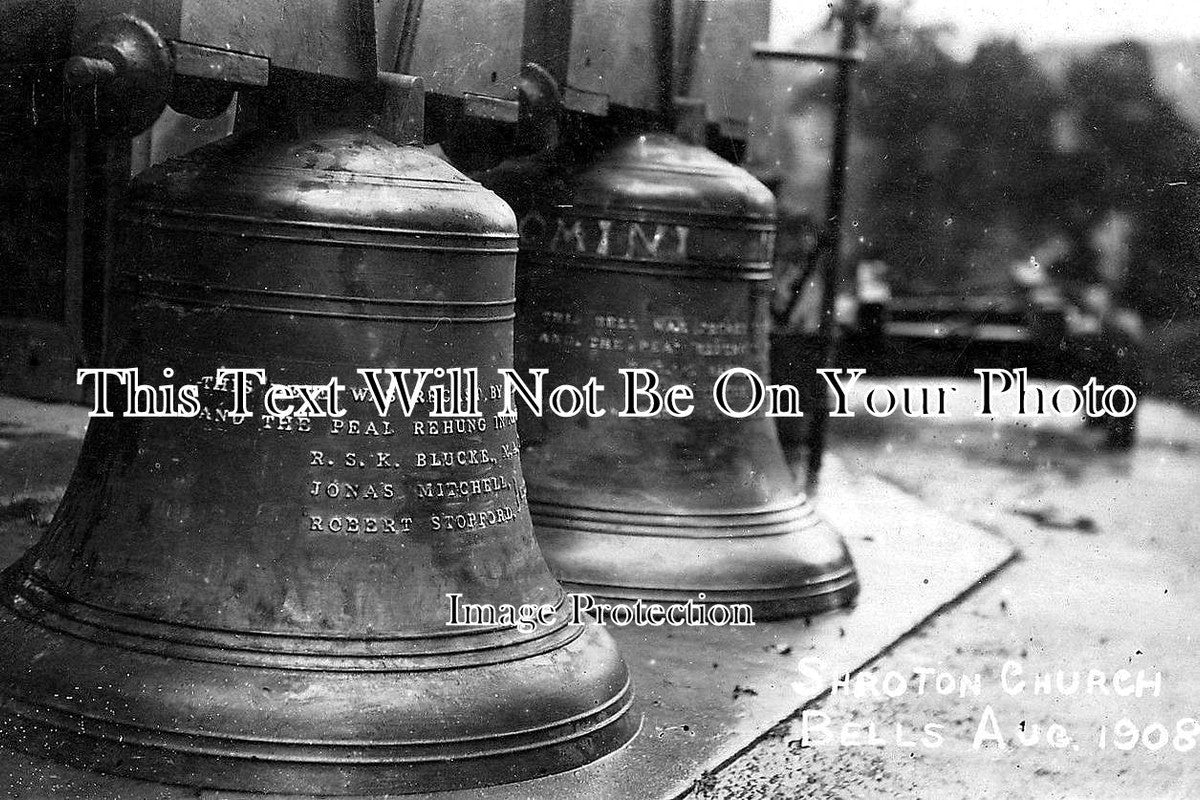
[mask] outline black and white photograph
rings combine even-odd
[[[1200,799],[1200,10],[1168,0],[26,0],[0,0],[0,795],[7,800],[221,800],[426,797],[435,800]]]

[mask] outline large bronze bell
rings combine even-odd
[[[566,383],[578,385],[595,375],[614,401],[621,396],[621,368],[655,369],[663,384],[689,384],[695,389],[695,409],[691,417],[619,418],[616,403],[600,417],[521,414],[520,426],[530,505],[539,542],[555,574],[571,588],[613,599],[750,604],[757,618],[804,615],[850,603],[858,589],[855,570],[841,537],[820,519],[796,485],[777,438],[774,421],[761,412],[742,420],[727,416],[708,399],[715,380],[730,367],[748,368],[768,380],[768,315],[775,216],[773,195],[750,175],[707,150],[667,135],[643,135],[625,141],[589,166],[534,189],[532,207],[522,211],[522,242],[518,270],[517,369],[547,368],[546,389]]]
[[[230,380],[204,382],[220,368],[262,368],[274,384],[364,386],[356,368],[477,367],[482,381],[512,363],[513,288],[517,234],[515,215],[499,198],[419,148],[400,147],[362,129],[341,129],[290,141],[268,133],[233,137],[147,172],[136,181],[121,217],[114,366],[138,367],[143,384],[199,385],[202,414],[191,418],[93,418],[67,495],[44,539],[3,575],[0,618],[0,723],[4,745],[109,772],[201,787],[322,794],[415,792],[495,784],[577,767],[621,746],[636,730],[627,670],[605,630],[558,614],[550,624],[525,626],[496,622],[450,627],[452,602],[506,606],[562,604],[564,596],[533,540],[513,425],[497,421],[490,384],[481,385],[483,420],[432,419],[433,391],[422,393],[411,417],[384,417],[346,392],[341,418],[263,416],[260,389],[249,396],[253,417],[234,418]]]

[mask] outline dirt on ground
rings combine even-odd
[[[1140,411],[1140,442],[1131,453],[1104,451],[1101,431],[1069,420],[1027,422],[974,417],[967,408],[937,419],[858,417],[833,424],[834,448],[851,469],[877,474],[954,516],[986,527],[1012,540],[1022,552],[1015,562],[882,655],[865,673],[872,686],[837,692],[780,725],[724,768],[699,780],[691,796],[697,800],[724,798],[1200,798],[1200,668],[1197,663],[1200,632],[1200,418],[1176,406],[1147,401]],[[1116,696],[1114,689],[1132,689],[1139,671],[1147,683],[1161,675],[1157,695],[1149,682],[1140,696]],[[1052,676],[1048,692],[1036,692],[1038,673]],[[1088,680],[1103,675],[1107,694]],[[1076,672],[1082,683],[1072,691]]]

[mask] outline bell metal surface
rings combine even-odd
[[[775,211],[771,192],[747,173],[706,150],[666,135],[645,135],[625,141],[590,166],[564,179],[545,181],[522,216],[522,240],[518,271],[517,368],[548,368],[547,388],[597,377],[610,401],[604,417],[520,416],[523,461],[536,534],[551,568],[568,587],[619,600],[696,601],[750,604],[758,618],[804,615],[850,603],[858,589],[855,570],[841,537],[822,521],[796,486],[771,420],[760,413],[739,420],[723,414],[710,399],[714,381],[726,370],[743,366],[768,381],[768,310]],[[689,384],[695,389],[695,409],[691,417],[618,418],[622,367],[655,369],[664,385]],[[743,408],[746,397],[730,392],[731,404]]]
[[[229,139],[143,173],[122,213],[114,366],[138,366],[144,383],[200,383],[203,414],[194,418],[94,418],[62,506],[42,540],[0,578],[0,728],[4,745],[89,767],[164,782],[252,791],[333,794],[419,792],[508,782],[577,767],[623,745],[636,730],[628,672],[603,628],[572,624],[566,615],[527,632],[502,624],[450,627],[450,593],[479,604],[560,604],[564,596],[534,542],[513,425],[498,425],[486,381],[512,362],[513,286],[517,238],[514,214],[499,198],[419,148],[400,147],[362,130],[336,130],[291,143],[263,133]],[[341,419],[252,417],[235,422],[227,384],[202,382],[220,367],[262,368],[273,383],[361,385],[354,368],[457,367],[480,369],[483,423],[433,420],[426,401],[409,417],[384,417],[346,394]]]

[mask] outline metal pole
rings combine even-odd
[[[708,13],[709,0],[692,0],[688,5],[680,57],[675,96],[683,98],[690,97],[697,65],[697,58]]]
[[[842,251],[841,234],[848,146],[850,97],[855,60],[850,58],[857,45],[859,0],[844,0],[839,13],[842,25],[839,45],[840,55],[835,90],[835,112],[830,183],[827,196],[826,223],[824,237],[825,265],[821,315],[817,332],[817,347],[819,366],[833,367],[838,339],[835,305],[841,269]],[[810,491],[816,488],[825,450],[828,413],[828,398],[823,382],[815,372],[812,376],[813,412],[809,427],[809,444],[806,482]]]
[[[659,89],[660,117],[665,123],[667,127],[671,126],[674,115],[674,99],[676,95],[676,76],[675,19],[674,0],[659,0],[659,39],[657,46]]]

